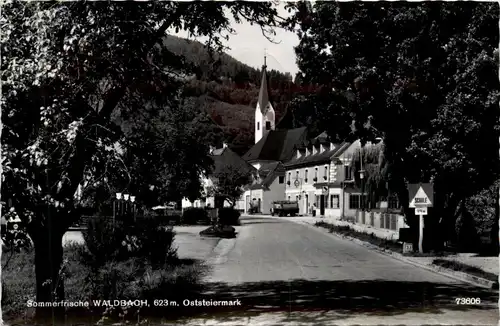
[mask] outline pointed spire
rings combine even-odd
[[[262,67],[262,76],[260,88],[258,101],[261,112],[264,114],[266,113],[268,102],[269,104],[269,99],[268,84],[266,70],[267,66],[266,65],[266,53],[264,56],[264,64]]]

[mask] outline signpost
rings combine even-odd
[[[419,252],[423,254],[423,239],[424,219],[424,215],[427,215],[427,207],[433,207],[433,185],[429,183],[421,183],[419,184],[409,184],[408,187],[410,201],[409,206],[411,208],[415,208],[415,215],[419,215]]]

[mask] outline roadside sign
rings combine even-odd
[[[424,215],[427,215],[427,207],[433,207],[433,185],[430,183],[421,183],[419,184],[409,184],[408,188],[410,201],[409,206],[411,208],[415,208],[415,214],[419,216],[419,240],[418,244],[420,253],[423,253],[423,241],[424,219]]]
[[[415,215],[427,215],[428,211],[427,212],[427,207],[416,207],[415,210]]]
[[[418,206],[433,207],[433,185],[429,183],[423,183],[421,184],[410,184],[408,187],[410,201],[409,206],[410,208],[414,208]]]
[[[322,189],[322,191],[323,195],[324,195],[328,194],[328,187],[327,186],[323,186]]]

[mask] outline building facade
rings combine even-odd
[[[351,165],[355,153],[361,150],[361,144],[359,140],[351,143],[346,142],[338,144],[334,144],[327,141],[326,136],[321,135],[311,141],[307,141],[295,148],[295,157],[284,165],[286,174],[285,200],[298,201],[301,215],[312,215],[339,218],[351,216],[356,216],[361,208],[362,192],[360,188],[355,185],[354,178],[351,171]],[[370,142],[365,147],[374,146]]]
[[[285,192],[285,171],[283,165],[279,162],[274,162],[261,165],[258,171],[258,176],[254,183],[247,187],[242,197],[247,212],[253,207],[257,207],[257,212],[265,214],[269,214],[274,201],[284,200]]]
[[[240,174],[247,175],[253,180],[257,178],[257,170],[251,165],[244,160],[227,146],[225,143],[222,148],[219,149],[211,148],[211,157],[214,162],[214,168],[212,174],[208,175],[200,175],[205,194],[211,187],[216,186],[217,180],[216,176],[220,174],[224,171],[233,171]],[[183,209],[191,207],[198,207],[202,208],[207,207],[216,207],[216,198],[210,196],[198,199],[192,202],[186,198],[183,199],[181,204]],[[245,203],[241,199],[236,201],[235,208],[243,211]],[[223,207],[233,207],[232,203],[225,199],[222,204]]]

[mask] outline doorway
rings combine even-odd
[[[325,215],[325,195],[321,195],[320,198],[320,215],[323,216]]]
[[[304,214],[307,215],[308,215],[309,211],[309,205],[308,194],[305,194],[305,205]]]

